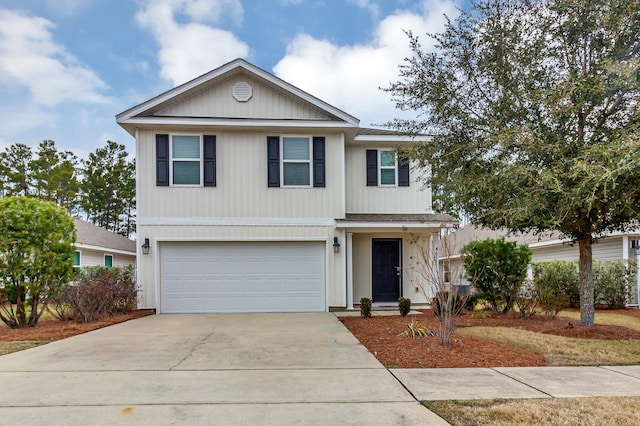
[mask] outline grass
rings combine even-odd
[[[14,341],[10,342],[0,342],[0,356],[19,351],[32,348],[38,346],[48,343],[50,341]]]
[[[505,327],[470,327],[457,329],[458,333],[470,336],[515,346],[540,354],[553,365],[575,366],[582,365],[633,365],[640,364],[640,340],[601,340],[570,338]]]
[[[640,332],[640,318],[632,317],[628,315],[609,313],[595,313],[595,323],[597,324],[621,326]],[[561,311],[559,315],[580,321],[580,313],[572,311]]]
[[[587,398],[538,399],[514,400],[484,400],[462,401],[424,401],[422,404],[455,426],[490,425],[498,426],[507,425],[534,425],[538,426],[553,425],[599,425],[634,426],[640,424],[640,412],[637,408],[640,404],[640,397],[595,397]]]

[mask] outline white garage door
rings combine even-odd
[[[168,242],[161,244],[161,282],[160,286],[161,300],[160,313],[231,312],[308,312],[325,310],[325,246],[323,242]]]

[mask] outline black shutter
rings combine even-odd
[[[156,134],[156,186],[169,186],[169,134]]]
[[[398,186],[402,186],[407,187],[409,186],[409,169],[410,171],[409,160],[406,158],[399,158],[398,175]]]
[[[313,187],[325,187],[325,137],[313,137]]]
[[[378,168],[377,164],[378,156],[378,150],[366,150],[367,186],[378,186]]]
[[[204,186],[216,187],[216,135],[203,135],[204,147]]]
[[[279,137],[277,136],[267,136],[268,154],[268,187],[280,187],[280,178]]]

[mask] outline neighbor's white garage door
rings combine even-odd
[[[160,313],[232,312],[304,312],[325,310],[325,244],[321,242],[168,242],[161,244],[161,281],[160,286],[161,300]]]

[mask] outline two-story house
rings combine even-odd
[[[136,139],[137,209],[139,308],[154,308],[159,313],[198,312],[280,312],[327,311],[331,308],[350,308],[363,297],[371,297],[375,303],[396,303],[399,296],[410,297],[416,304],[427,300],[408,276],[406,265],[417,249],[409,243],[408,232],[425,236],[425,244],[432,244],[440,229],[453,223],[453,218],[431,213],[431,191],[416,180],[418,174],[396,156],[394,150],[411,139],[388,131],[359,128],[359,120],[240,58],[117,115],[117,122]]]

